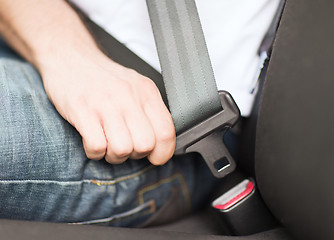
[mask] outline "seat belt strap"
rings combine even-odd
[[[194,122],[194,126],[177,132],[177,137],[175,154],[183,154],[187,152],[199,152],[207,163],[210,169],[216,177],[222,177],[235,170],[235,164],[224,144],[222,140],[224,132],[235,124],[240,114],[239,110],[236,105],[232,97],[226,91],[219,92],[220,102],[219,111],[208,118],[198,122]],[[127,67],[134,69],[143,75],[148,77],[153,80],[159,89],[166,106],[170,106],[169,102],[174,102],[175,98],[171,97],[166,98],[166,91],[162,77],[159,73],[130,50],[123,44],[114,38],[93,22],[84,14],[78,9],[73,6],[88,28],[98,45],[105,54],[115,61]],[[198,107],[195,110],[195,116],[200,114]],[[174,124],[177,125],[178,118],[174,118]],[[213,96],[217,95],[216,88]],[[176,84],[174,88],[179,88]],[[190,86],[186,86],[191,90]],[[217,130],[221,130],[218,134]]]
[[[226,130],[235,124],[240,114],[239,110],[231,96],[226,92],[218,93],[215,80],[197,10],[196,5],[194,0],[146,0],[161,67],[170,110],[172,115],[177,135],[176,154],[181,154],[187,152],[199,152],[206,161],[209,167],[216,177],[222,177],[234,170],[235,164],[232,158],[222,140],[223,136],[216,131],[221,130]]]
[[[193,0],[147,0],[147,4],[157,48],[168,99],[173,99],[170,103],[170,109],[174,122],[177,133],[180,133],[215,114],[222,109],[213,73],[199,19],[195,3]]]

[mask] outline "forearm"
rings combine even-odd
[[[15,49],[25,58],[32,63],[41,71],[46,65],[51,66],[58,61],[70,58],[76,55],[86,55],[90,57],[98,55],[102,55],[98,49],[94,41],[83,24],[80,19],[71,7],[63,0],[0,0],[0,33],[14,49]]]

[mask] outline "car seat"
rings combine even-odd
[[[265,202],[284,228],[275,229],[249,236],[234,236],[212,235],[218,233],[208,219],[206,212],[201,212],[175,223],[152,229],[136,229],[69,225],[65,224],[29,222],[22,221],[0,220],[0,239],[89,239],[184,239],[250,240],[319,239],[334,239],[334,229],[332,225],[334,218],[333,202],[334,196],[331,186],[334,174],[332,170],[334,166],[332,141],[334,134],[334,130],[331,126],[334,121],[334,115],[331,107],[334,84],[334,68],[331,61],[334,54],[334,49],[332,45],[334,41],[334,2],[330,0],[288,0],[281,21],[262,94],[257,123],[255,154],[255,170],[257,182]]]

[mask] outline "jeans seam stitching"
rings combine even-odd
[[[136,217],[141,216],[146,214],[150,214],[154,212],[156,208],[155,207],[155,203],[154,199],[143,204],[138,206],[135,208],[125,212],[117,214],[112,215],[112,216],[105,218],[91,220],[78,222],[70,223],[69,224],[77,225],[90,224],[109,223],[119,219],[127,218],[135,215],[136,213]],[[146,208],[149,207],[149,209]],[[140,212],[143,211],[142,213]],[[139,212],[139,216],[138,214]]]
[[[152,165],[138,172],[134,173],[114,179],[110,180],[105,180],[85,179],[77,181],[68,181],[48,180],[35,180],[31,179],[23,180],[0,180],[0,184],[12,184],[25,183],[46,184],[70,185],[76,185],[84,183],[90,183],[99,186],[110,185],[114,185],[120,182],[129,180],[133,178],[137,177],[145,173],[150,170],[155,166]]]

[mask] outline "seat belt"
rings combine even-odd
[[[224,91],[218,92],[197,10],[196,5],[194,0],[146,0],[147,5],[156,44],[169,106],[176,130],[177,137],[175,154],[183,154],[189,152],[196,152],[200,153],[208,165],[213,174],[217,177],[223,177],[233,171],[236,167],[235,163],[223,142],[223,134],[236,123],[240,115],[240,111],[229,93]]]
[[[73,9],[77,12],[101,49],[106,55],[123,66],[131,68],[152,79],[158,88],[166,105],[170,109],[176,129],[177,136],[175,154],[179,155],[191,152],[198,152],[203,157],[214,176],[221,178],[234,171],[236,167],[235,162],[223,142],[223,137],[226,131],[234,126],[240,116],[240,112],[231,95],[224,90],[218,93],[206,47],[195,3],[191,1],[177,1],[173,0],[163,1],[152,1],[148,0],[147,4],[153,25],[158,24],[154,29],[157,42],[159,42],[160,30],[164,33],[178,35],[176,39],[169,39],[161,35],[162,44],[169,44],[165,47],[159,47],[158,51],[160,63],[165,59],[166,63],[162,65],[163,80],[160,74],[134,53],[92,21],[79,9],[72,4]],[[187,31],[187,35],[181,35],[186,27],[191,27],[191,31]],[[182,11],[175,15],[167,12],[173,12],[176,8]],[[168,29],[165,33],[166,25],[160,25],[168,19]],[[172,52],[171,57],[163,57],[168,52]],[[175,40],[184,42],[176,46]],[[168,5],[168,10],[164,8]],[[175,60],[179,64],[174,64]]]

